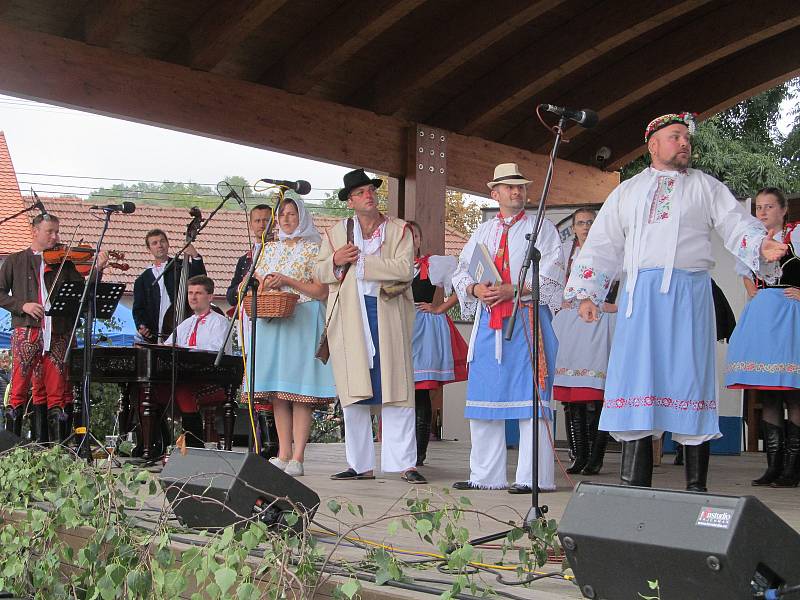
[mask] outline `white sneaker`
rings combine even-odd
[[[296,460],[291,460],[287,465],[284,471],[289,475],[295,477],[304,475],[304,470],[303,463]]]
[[[285,471],[290,463],[284,461],[277,457],[273,457],[268,460],[271,464],[283,471]]]

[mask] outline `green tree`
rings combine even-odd
[[[792,112],[795,118],[792,129],[785,136],[777,127],[782,105],[800,100],[799,80],[795,79],[746,100],[700,123],[693,139],[692,166],[708,173],[721,180],[739,197],[751,196],[759,189],[768,186],[777,187],[787,191],[800,190],[800,115],[796,106]],[[622,168],[622,180],[630,178],[649,164],[649,155],[645,154]]]

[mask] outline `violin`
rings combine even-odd
[[[95,248],[89,244],[81,242],[71,247],[62,243],[56,244],[53,248],[43,251],[42,256],[46,265],[59,265],[65,261],[69,261],[73,263],[79,273],[83,276],[87,276],[91,268],[95,253]],[[126,253],[114,250],[108,252],[110,258],[114,259],[114,262],[110,261],[107,263],[107,267],[115,268],[126,272],[130,267],[128,263],[118,261],[124,261]]]

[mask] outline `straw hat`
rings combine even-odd
[[[487,182],[487,186],[491,189],[496,185],[500,184],[515,185],[523,185],[531,183],[531,181],[524,177],[520,172],[517,163],[504,163],[496,166],[494,173],[494,180]]]

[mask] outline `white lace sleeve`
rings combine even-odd
[[[557,281],[544,276],[540,276],[540,297],[539,304],[548,306],[553,314],[561,307],[564,291],[564,285],[561,281]]]
[[[459,299],[461,315],[462,319],[468,320],[474,317],[478,304],[478,299],[470,295],[467,290],[469,286],[475,282],[468,272],[469,260],[475,247],[474,234],[463,249],[459,257],[458,264],[452,278],[452,286]]]

